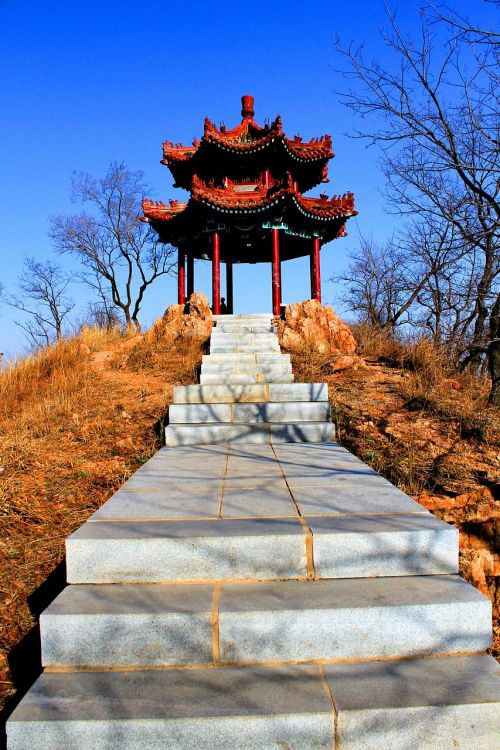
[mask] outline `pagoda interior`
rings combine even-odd
[[[321,301],[320,246],[345,234],[345,221],[356,214],[353,195],[308,197],[303,194],[319,184],[328,182],[328,161],[333,158],[331,136],[323,136],[304,143],[297,135],[291,140],[284,135],[280,116],[271,123],[260,127],[254,120],[253,96],[245,95],[242,99],[242,122],[230,131],[222,124],[219,129],[206,117],[203,137],[187,147],[180,144],[164,143],[162,164],[168,166],[174,178],[174,187],[183,188],[191,193],[188,202],[172,200],[167,204],[147,199],[143,200],[144,219],[157,231],[160,240],[178,248],[178,302],[183,305],[194,289],[194,259],[212,259],[212,310],[220,314],[220,261],[226,263],[227,311],[233,311],[232,264],[271,262],[273,314],[279,316],[281,301],[281,261],[309,255],[311,274],[311,297]]]

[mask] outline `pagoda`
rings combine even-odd
[[[245,95],[242,99],[242,122],[230,131],[222,124],[218,128],[206,117],[203,137],[189,146],[164,142],[162,163],[170,168],[175,186],[190,192],[189,201],[170,200],[168,204],[147,199],[143,201],[144,218],[158,233],[161,242],[169,243],[178,248],[178,302],[183,305],[194,290],[194,259],[212,259],[212,309],[215,314],[220,314],[220,262],[226,263],[227,310],[233,312],[233,263],[271,262],[273,315],[279,315],[281,302],[281,261],[306,256],[310,256],[311,297],[321,302],[320,246],[346,234],[345,221],[356,214],[352,192],[330,198],[324,193],[317,197],[310,197],[303,194],[319,184],[328,182],[328,162],[333,158],[331,137],[327,135],[304,142],[298,135],[289,140],[284,133],[280,116],[262,128],[254,121],[253,96]]]

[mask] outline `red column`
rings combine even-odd
[[[321,287],[320,264],[320,238],[313,238],[313,247],[310,256],[311,284],[311,298],[316,300],[321,303]]]
[[[280,257],[279,236],[279,230],[275,228],[272,231],[272,292],[273,314],[276,317],[280,315],[281,289]]]
[[[280,307],[281,309],[282,297],[282,268],[281,259],[280,257],[279,264],[279,287],[280,293],[279,297],[280,301]]]
[[[233,262],[226,262],[226,300],[227,310],[229,314],[233,313]]]
[[[184,251],[181,247],[178,250],[178,304],[184,305],[186,301],[185,284],[185,258]]]
[[[213,314],[220,314],[220,237],[217,231],[212,234],[212,310]]]
[[[194,291],[194,258],[192,252],[188,252],[187,257],[187,298],[190,298]]]

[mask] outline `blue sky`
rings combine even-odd
[[[354,190],[359,217],[349,223],[349,237],[327,245],[322,254],[323,300],[338,307],[339,290],[326,280],[345,266],[347,252],[355,247],[361,233],[382,241],[392,234],[395,224],[379,192],[384,182],[377,166],[377,152],[345,135],[357,126],[352,114],[339,103],[335,90],[343,85],[334,69],[339,65],[334,48],[334,34],[363,43],[382,62],[386,53],[377,32],[386,24],[382,0],[360,0],[354,3],[230,3],[91,0],[54,1],[0,0],[0,96],[3,112],[0,122],[0,261],[0,282],[12,293],[25,255],[55,259],[47,232],[49,216],[75,210],[68,198],[72,171],[84,170],[99,177],[113,160],[124,160],[131,169],[143,169],[153,198],[166,200],[175,195],[168,169],[159,163],[163,139],[188,143],[202,134],[204,116],[231,127],[240,121],[241,94],[254,94],[257,122],[281,114],[287,135],[300,134],[304,139],[330,132],[336,157],[330,164],[329,194]],[[238,312],[270,310],[270,269],[266,266],[242,266],[235,268],[235,307]],[[307,260],[302,259],[283,264],[283,298],[287,303],[309,297]],[[176,297],[175,279],[165,277],[148,292],[140,319],[148,326]],[[10,355],[24,347],[23,333],[13,324],[13,310],[0,307],[0,350]],[[210,269],[208,263],[198,264],[196,289],[210,294]],[[410,1],[400,3],[400,19],[408,28],[415,20]],[[86,304],[87,289],[75,285],[71,293],[82,308]],[[458,0],[455,10],[471,11],[471,3]]]

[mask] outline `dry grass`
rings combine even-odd
[[[106,328],[84,324],[80,329],[77,336],[78,341],[84,346],[88,346],[91,352],[99,351],[103,348],[108,347],[111,342],[128,338],[132,335],[121,326],[117,324],[111,327]]]
[[[387,333],[366,324],[352,327],[357,341],[359,353],[369,359],[393,366],[405,371],[405,376],[402,386],[402,391],[406,397],[408,408],[413,411],[422,411],[438,415],[443,419],[454,423],[461,438],[474,437],[487,440],[489,431],[494,430],[497,419],[495,410],[489,408],[487,402],[490,386],[489,380],[470,371],[463,372],[458,369],[452,353],[445,347],[438,347],[430,341],[423,338],[413,341],[399,341]]]
[[[119,368],[128,368],[135,372],[147,372],[155,370],[160,366],[169,369],[169,380],[178,384],[190,383],[195,381],[200,367],[203,350],[203,340],[191,337],[185,338],[179,338],[173,341],[166,340],[164,336],[156,335],[156,331],[152,329],[151,333],[141,339],[125,357],[119,355],[115,357],[112,366]]]
[[[0,616],[0,692],[7,696],[12,690],[7,662],[9,653],[36,623],[38,612],[34,593],[64,557],[64,539],[85,521],[159,446],[158,427],[172,398],[173,385],[179,382],[193,382],[195,363],[202,355],[195,345],[162,348],[159,343],[151,353],[145,340],[129,339],[114,331],[105,332],[87,329],[80,336],[48,348],[19,361],[0,373],[0,513],[2,528],[0,544],[0,586],[2,601]],[[106,364],[112,359],[120,368],[112,369]]]

